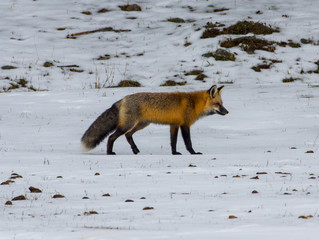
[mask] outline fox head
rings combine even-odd
[[[218,88],[217,87],[216,85],[213,85],[207,92],[209,96],[207,102],[206,101],[205,111],[207,115],[214,114],[216,113],[220,115],[224,115],[228,114],[228,110],[223,106],[223,102],[221,96],[221,94],[224,88],[224,86],[222,86]]]

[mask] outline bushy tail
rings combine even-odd
[[[119,113],[119,102],[118,102],[112,105],[112,107],[108,109],[99,116],[91,125],[84,134],[81,139],[82,145],[82,151],[86,152],[94,148],[107,137],[107,135],[115,129],[118,123]]]

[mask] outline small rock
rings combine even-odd
[[[237,219],[239,217],[233,216],[235,215],[231,215],[227,218],[232,219]]]
[[[253,194],[258,194],[258,191],[257,190],[253,190],[252,193]]]
[[[7,205],[12,205],[14,204],[10,201],[8,201],[4,204]]]
[[[134,202],[134,200],[128,199],[124,202]]]
[[[108,193],[104,194],[103,193],[102,197],[108,197],[112,196]]]
[[[229,52],[226,50],[219,48],[221,49],[217,49],[212,55],[215,59],[217,61],[235,61],[236,59],[234,54]]]

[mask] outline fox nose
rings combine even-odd
[[[223,115],[225,115],[229,113],[227,109],[225,107],[221,106],[220,109],[220,113]]]

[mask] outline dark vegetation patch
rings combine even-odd
[[[18,196],[13,198],[12,201],[16,201],[27,200],[27,199],[24,195],[20,195]]]
[[[51,198],[56,198],[54,199],[60,198],[64,198],[66,197],[60,194],[56,194]]]
[[[177,82],[173,80],[167,80],[166,82],[159,86],[183,86],[187,84],[187,82],[185,81],[181,82]]]
[[[29,191],[32,193],[41,193],[43,192],[39,189],[31,186],[30,188],[29,186]]]
[[[44,61],[43,67],[47,67],[46,68],[54,66],[53,62],[47,61],[45,63]]]
[[[185,72],[185,76],[194,75],[198,75],[203,73],[203,70],[199,70],[195,69],[190,71],[186,73]]]
[[[60,27],[55,29],[58,31],[62,31],[66,30],[66,27]]]
[[[281,81],[284,83],[288,83],[293,82],[298,80],[302,80],[299,78],[295,78],[291,77],[289,78],[285,78]]]
[[[170,18],[166,20],[169,22],[178,23],[185,23],[185,20],[181,18]]]
[[[3,70],[10,70],[17,69],[17,67],[10,65],[5,65],[0,68]]]
[[[275,43],[274,41],[270,41],[258,38],[254,36],[251,36],[247,37],[241,37],[233,39],[228,39],[222,42],[221,43],[221,47],[228,48],[239,46],[245,51],[250,54],[254,53],[256,49],[257,50],[262,50],[272,52],[274,52],[276,48],[273,46]]]
[[[193,69],[195,70],[192,70],[188,72],[185,73],[185,76],[196,76],[195,80],[204,81],[205,78],[207,78],[207,74],[206,76],[203,72],[203,70]]]
[[[84,214],[85,216],[96,215],[99,213],[95,211],[89,211],[87,212],[88,211],[84,212]]]
[[[97,13],[105,13],[110,12],[110,10],[105,8],[103,8],[99,10],[98,9]]]
[[[253,70],[257,72],[261,72],[262,69],[270,69],[270,68],[272,64],[273,63],[261,63],[263,64],[259,64],[257,65],[252,67]]]
[[[264,61],[262,63],[252,67],[253,70],[257,72],[261,72],[262,69],[270,69],[273,64],[276,63],[282,63],[282,61],[280,60],[272,59],[260,58]]]
[[[92,12],[88,11],[82,11],[81,13],[85,15],[92,15]]]
[[[268,26],[266,24],[257,22],[249,21],[240,21],[235,24],[221,29],[220,30],[220,25],[216,24],[208,23],[204,26],[206,30],[202,34],[201,38],[213,38],[219,35],[229,34],[234,35],[245,35],[249,33],[252,33],[258,35],[266,35],[271,34],[275,32],[279,32],[279,29]]]
[[[197,76],[195,79],[195,80],[204,81],[204,79],[208,77],[208,76],[202,73],[198,75]]]
[[[234,81],[230,80],[228,81],[218,81],[218,84],[234,84]]]
[[[115,87],[141,87],[141,84],[139,82],[131,80],[124,80],[120,81],[118,85]]]
[[[33,91],[38,91],[24,78],[20,78],[14,79],[14,80],[8,77],[5,77],[3,80],[8,82],[10,86],[8,87],[2,87],[4,88],[0,89],[0,92],[9,92],[15,89],[24,88]]]
[[[75,39],[79,36],[84,35],[100,32],[113,32],[118,33],[125,32],[129,32],[132,30],[126,29],[114,29],[111,27],[106,27],[104,28],[103,28],[87,31],[77,33],[69,34],[66,36],[66,38]]]
[[[140,11],[142,10],[140,6],[136,4],[129,4],[125,5],[122,5],[118,7],[123,11]]]
[[[108,54],[106,54],[102,56],[100,56],[95,60],[108,60],[112,57]]]
[[[82,69],[70,68],[69,71],[74,72],[81,73],[85,71]]]
[[[219,9],[215,9],[212,11],[216,13],[217,12],[222,12],[230,10],[227,8],[217,8]]]
[[[204,57],[208,57],[206,58],[213,57],[214,57],[216,61],[235,61],[236,59],[235,55],[234,54],[227,51],[223,49],[218,49],[214,52],[209,52],[202,55]]]
[[[306,72],[302,69],[300,73],[303,74],[307,73],[311,74],[316,73],[314,74],[319,74],[319,60],[313,63],[316,65],[317,65],[317,69],[315,70],[311,70]]]
[[[291,40],[288,40],[288,42],[282,41],[277,43],[279,46],[284,47],[289,46],[293,48],[299,48],[302,46],[298,43],[296,43]]]
[[[319,41],[314,41],[313,39],[309,39],[301,38],[300,42],[303,44],[308,44],[319,45]]]

